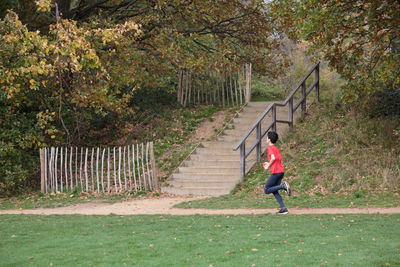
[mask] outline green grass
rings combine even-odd
[[[391,193],[392,192],[380,193],[372,193],[368,194],[357,191],[356,192],[345,194],[344,193],[338,194],[316,195],[312,196],[305,194],[287,197],[285,193],[281,192],[284,202],[288,209],[293,208],[348,208],[371,207],[400,207],[400,195]],[[195,208],[218,209],[228,209],[251,208],[258,209],[279,208],[279,205],[272,194],[268,195],[258,193],[260,194],[239,194],[227,195],[194,201],[183,202],[176,205],[173,207],[180,208]]]
[[[268,81],[269,80],[265,77],[260,77],[254,76],[252,79],[252,92],[251,101],[255,102],[260,101],[277,101],[281,100],[285,98],[285,91],[280,89],[278,89],[276,85]]]
[[[64,216],[12,215],[0,215],[0,266],[170,266],[252,266],[279,265],[290,266],[351,265],[360,266],[397,265],[400,261],[400,227],[400,215],[289,215],[285,216],[271,215],[245,216],[167,216],[163,215],[143,216],[84,216],[78,215]]]

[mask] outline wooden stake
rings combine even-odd
[[[245,79],[245,67],[243,67],[243,72],[240,73],[241,81],[241,86],[243,99],[243,103],[246,103],[246,94]]]
[[[192,75],[189,71],[188,73],[189,89],[188,102],[188,106],[192,105],[191,104],[192,87]]]
[[[83,153],[83,147],[81,147],[80,158],[80,172],[79,170],[80,174],[79,173],[80,177],[80,182],[81,190],[83,190],[82,177],[82,169]]]
[[[60,158],[60,182],[61,192],[63,192],[63,165],[64,167],[63,162],[63,147],[61,147]]]
[[[94,184],[94,170],[93,166],[94,158],[94,149],[92,146],[91,157],[91,189],[93,193],[95,191]]]
[[[76,154],[75,163],[75,187],[78,187],[78,169],[77,164],[78,166],[77,162],[78,158],[78,147],[75,147],[75,153],[76,151],[75,156]]]
[[[110,147],[108,147],[108,153],[107,168],[107,192],[110,193]]]
[[[181,73],[183,71],[179,70],[178,71],[178,87],[177,98],[177,102],[180,103],[181,101],[181,84],[182,80]]]
[[[88,178],[87,165],[88,149],[89,148],[86,148],[85,159],[85,178],[86,188],[86,192],[88,192]]]
[[[72,191],[73,187],[73,176],[72,167],[73,151],[73,147],[71,147],[70,158],[70,179],[71,177],[70,184],[70,188]]]
[[[56,190],[55,188],[56,193],[58,193],[58,181],[57,168],[58,152],[58,147],[56,147],[55,162],[55,186]]]
[[[242,94],[241,81],[240,76],[241,78],[240,71],[239,69],[238,72],[238,81],[239,93],[240,105],[242,105]]]
[[[137,194],[137,188],[136,175],[135,160],[135,147],[133,143],[132,146],[132,155],[133,171],[134,183],[135,191]]]
[[[119,152],[118,168],[118,175],[119,189],[122,191],[121,175],[121,148],[120,146],[118,150]]]
[[[142,142],[141,147],[141,155],[142,153],[141,158],[142,170],[143,178],[144,186],[144,190],[148,189],[147,188],[146,177],[144,169],[144,164],[143,160],[144,156],[144,146]]]
[[[125,158],[126,150],[126,146],[124,146],[123,153],[123,168],[124,180],[124,184],[125,190],[127,190],[127,186],[126,171],[126,163]]]
[[[220,94],[219,81],[219,72],[215,72],[215,81],[216,91],[215,100],[214,104],[222,104],[222,101],[220,97],[221,93]]]
[[[189,92],[189,79],[188,75],[189,75],[187,71],[184,71],[184,74],[187,74],[183,77],[186,77],[185,82],[185,92],[184,107],[188,106],[187,105],[188,96]]]
[[[154,190],[152,189],[153,187],[153,183],[150,175],[149,168],[149,162],[148,158],[149,152],[149,144],[147,141],[146,146],[146,166],[147,174],[150,190]]]
[[[210,92],[209,90],[209,104],[214,104],[215,102],[215,86],[213,78],[213,72],[209,72],[209,81],[208,79],[209,84],[208,84]]]
[[[128,169],[129,185],[129,190],[132,191],[132,183],[131,176],[130,161],[130,147],[128,144],[127,149],[127,153]]]
[[[45,191],[45,173],[44,175],[45,171],[44,163],[45,165],[44,154],[44,149],[41,148],[39,151],[40,156],[41,172],[41,193],[44,193]]]
[[[157,168],[154,153],[154,149],[153,142],[150,142],[150,147],[151,165],[153,177],[153,179],[155,186],[156,190],[159,191],[160,189],[159,185],[158,180]]]
[[[225,83],[226,87],[227,97],[228,106],[231,105],[233,105],[232,101],[233,99],[232,91],[228,90],[230,89],[229,86],[229,75],[226,71],[225,74]],[[229,94],[230,92],[231,99],[229,99],[230,97],[229,98]]]
[[[65,167],[64,165],[65,171],[65,177],[66,189],[67,191],[69,186],[68,177],[68,164],[67,166],[68,158],[68,147],[65,147]]]
[[[137,164],[138,175],[139,185],[140,190],[142,190],[142,180],[140,172],[140,168],[139,153],[139,148],[138,144],[136,144]]]
[[[222,101],[224,107],[225,105],[225,94],[224,81],[223,76],[224,78],[224,74],[222,71],[221,75],[221,79],[222,95]]]
[[[57,165],[56,158],[57,160],[56,155],[56,151],[57,151],[55,147],[53,147],[53,157],[51,165],[53,173],[53,192],[57,193],[56,188],[56,176],[57,178],[56,169],[56,163]]]
[[[251,63],[247,64],[246,65],[246,103],[247,103],[251,101]]]
[[[200,90],[199,83],[199,77],[198,73],[195,73],[194,76],[193,85],[194,83],[194,92],[197,92],[197,100],[195,104],[197,103],[197,105],[201,104],[199,102],[201,101],[199,100],[200,94],[199,96],[200,91],[199,88]]]
[[[237,105],[239,106],[238,91],[236,79],[232,80],[234,81],[234,85],[235,97]]]
[[[97,147],[96,163],[96,175],[97,187],[97,191],[98,195],[100,193],[99,182],[100,182],[99,179],[99,171],[98,167],[99,163],[98,165],[99,161],[99,147]]]
[[[113,153],[114,169],[113,168],[114,172],[114,178],[115,190],[116,194],[118,189],[117,183],[116,172],[116,153],[115,148],[114,146]]]
[[[52,191],[53,190],[52,183],[53,185],[52,168],[52,155],[53,151],[52,147],[50,147],[49,156],[49,161],[48,159],[49,163],[49,191]]]
[[[44,148],[44,159],[45,163],[44,166],[45,174],[44,172],[45,177],[44,175],[45,183],[45,193],[48,193],[48,154],[47,156],[48,152],[48,149],[46,148]]]
[[[53,160],[53,147],[50,147],[49,156],[49,161],[48,159],[49,163],[49,191],[53,192],[53,168],[52,164]]]
[[[105,192],[104,187],[104,162],[105,152],[105,148],[103,148],[102,154],[101,169],[101,182],[102,190],[103,194]]]
[[[234,95],[233,91],[234,91],[233,89],[232,76],[230,72],[229,77],[230,83],[230,87],[232,99],[232,103],[233,107],[235,105],[235,101],[236,100],[236,104],[237,102],[237,93],[236,96],[235,94],[236,98],[235,100],[234,99]]]

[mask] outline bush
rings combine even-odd
[[[372,118],[376,117],[393,116],[400,116],[400,90],[387,90],[385,91],[379,91],[372,95],[367,104],[366,109],[367,114]]]
[[[0,123],[0,196],[13,194],[19,192],[28,185],[31,186],[35,186],[41,178],[38,170],[40,170],[39,158],[39,154],[35,148],[41,139],[40,134],[41,132],[35,124],[34,115],[30,114],[23,114],[13,115],[0,108],[0,113],[3,119]]]

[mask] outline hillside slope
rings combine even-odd
[[[320,104],[314,105],[309,109],[306,116],[298,121],[294,129],[284,140],[280,140],[277,144],[282,153],[285,169],[285,177],[291,184],[296,194],[322,194],[342,192],[361,194],[376,191],[390,191],[398,194],[400,178],[400,117],[383,117],[371,119],[350,107],[346,107],[331,97],[320,100]],[[258,166],[248,178],[247,183],[238,188],[239,191],[254,191],[262,195],[259,185],[265,183],[266,175]]]

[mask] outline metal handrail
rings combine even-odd
[[[235,151],[240,148],[240,182],[242,182],[245,175],[245,166],[246,158],[256,149],[257,154],[256,157],[257,163],[261,158],[261,142],[263,138],[271,128],[276,132],[276,123],[288,123],[291,129],[293,126],[293,115],[300,105],[301,105],[302,114],[304,115],[306,111],[306,98],[313,88],[315,88],[315,98],[316,102],[319,102],[319,67],[320,61],[311,68],[311,69],[304,77],[301,81],[282,103],[271,103],[258,118],[254,124],[249,128],[238,143],[234,146],[233,150]],[[286,106],[289,102],[288,121],[276,119],[276,108]],[[245,143],[249,135],[256,129],[256,140],[247,152],[246,151]],[[272,115],[271,122],[267,126],[263,132],[261,126],[261,122],[268,114],[272,109]],[[314,71],[315,77],[314,81],[309,88],[306,89],[306,81]],[[293,105],[293,100],[294,96],[299,89],[301,89],[301,97],[296,104]]]

